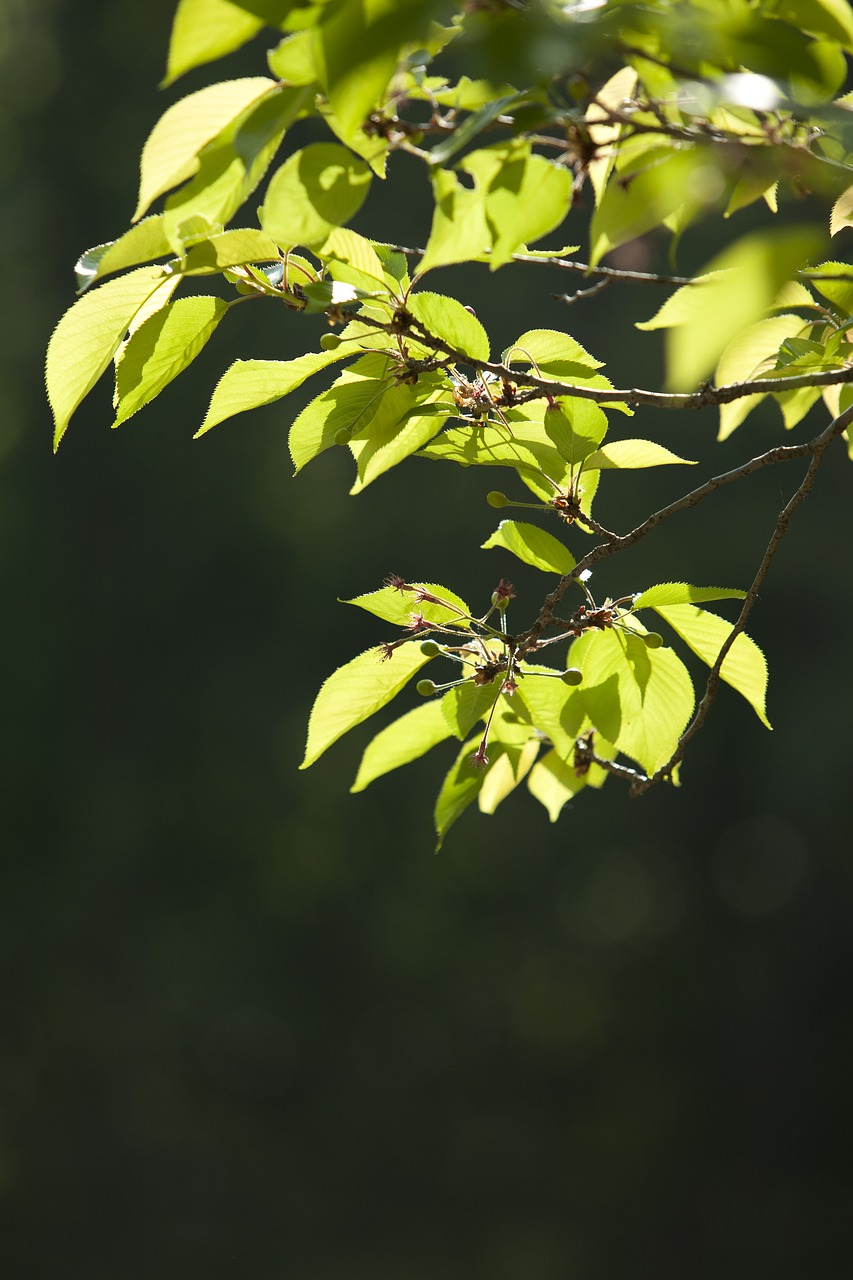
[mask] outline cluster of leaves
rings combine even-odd
[[[439,838],[473,798],[489,813],[523,778],[554,819],[571,795],[615,772],[642,785],[677,778],[681,749],[696,706],[693,685],[681,660],[638,616],[653,609],[711,669],[710,697],[720,677],[745,696],[765,723],[766,666],[743,628],[754,593],[665,583],[598,606],[588,588],[589,566],[629,540],[600,527],[591,510],[603,472],[688,463],[651,439],[606,439],[609,411],[720,404],[720,438],[727,437],[766,394],[775,397],[790,429],[822,398],[834,421],[853,404],[853,274],[842,261],[821,261],[826,232],[811,224],[741,235],[696,278],[685,279],[643,329],[667,329],[668,390],[619,390],[575,338],[554,329],[530,329],[494,359],[487,330],[464,302],[423,287],[433,269],[472,262],[494,269],[556,262],[597,282],[587,293],[642,274],[601,265],[606,254],[657,228],[677,239],[696,220],[809,193],[831,207],[830,234],[853,225],[853,113],[844,94],[847,56],[853,53],[853,12],[846,0],[584,0],[571,4],[543,0],[179,0],[165,83],[239,48],[266,26],[281,36],[268,55],[269,74],[215,83],[176,101],[155,125],[142,151],[138,204],[129,231],[84,253],[76,266],[80,297],[56,326],[46,359],[57,446],[78,406],[108,367],[115,372],[115,427],[137,413],[194,361],[227,313],[246,301],[264,299],[299,315],[324,313],[331,330],[314,350],[289,361],[239,360],[220,377],[197,435],[249,409],[281,400],[315,374],[339,364],[343,371],[291,422],[289,444],[296,472],[332,445],[349,449],[356,465],[355,494],[413,455],[461,465],[509,467],[528,492],[520,505],[600,540],[578,560],[561,540],[534,524],[505,519],[485,545],[509,551],[558,581],[525,631],[508,631],[509,584],[502,582],[481,616],[445,587],[401,580],[353,601],[404,633],[340,668],[323,686],[311,717],[305,765],[400,692],[424,664],[441,655],[455,663],[458,679],[418,687],[437,696],[384,729],[367,749],[354,790],[454,735],[464,744],[441,790],[435,817]],[[350,228],[377,179],[393,182],[396,151],[422,161],[433,204],[431,233],[423,251],[378,242]],[[593,194],[585,263],[570,259],[579,246],[543,251],[529,247],[560,228],[587,189]],[[288,155],[269,177],[255,227],[228,225],[265,178],[286,138]],[[735,625],[702,607],[726,596],[745,599]],[[329,138],[290,149],[289,139],[310,121],[326,126]],[[570,641],[565,668],[530,661],[544,647]],[[220,277],[220,294],[176,294],[203,277]],[[572,585],[584,600],[564,619],[553,612]],[[830,440],[824,433],[809,451],[818,459]]]

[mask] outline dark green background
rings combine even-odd
[[[0,4],[0,216],[3,286],[0,398],[0,563],[2,603],[0,967],[0,1257],[8,1277],[150,1280],[291,1277],[295,1280],[682,1280],[849,1276],[853,1225],[850,1177],[851,969],[853,910],[849,831],[850,466],[837,449],[781,552],[750,628],[769,655],[771,736],[728,689],[684,767],[684,787],[631,801],[617,782],[580,799],[554,828],[525,792],[490,819],[467,813],[434,858],[430,807],[452,748],[348,798],[367,730],[352,734],[306,775],[296,772],[312,697],[326,673],[383,634],[334,600],[373,588],[391,570],[484,599],[502,573],[517,582],[517,621],[533,615],[543,580],[479,546],[496,523],[482,496],[497,478],[414,461],[353,500],[345,451],[333,451],[293,481],[285,444],[296,401],[235,420],[196,444],[191,439],[215,380],[233,357],[297,355],[323,326],[261,305],[235,311],[191,371],[122,431],[111,433],[107,382],[84,404],[56,458],[40,369],[50,329],[73,298],[72,264],[82,249],[121,233],[133,209],[139,148],[163,107],[206,81],[201,71],[158,97],[172,0],[3,0]],[[556,272],[452,272],[436,282],[477,307],[498,349],[531,324],[568,327],[624,383],[659,385],[658,338],[632,329],[665,295],[614,290],[568,311],[548,296],[578,282]],[[598,593],[618,595],[669,577],[746,585],[796,473],[777,470],[725,493],[594,578]],[[630,425],[719,471],[781,436],[771,413],[717,448],[713,413],[659,420],[645,411]],[[360,225],[378,235],[423,241],[427,204],[423,173],[412,168],[405,197],[375,191]],[[597,514],[622,529],[685,486],[675,469],[639,479],[610,476]],[[213,72],[223,78],[262,69],[263,40]],[[681,266],[702,263],[716,247],[710,231],[688,237]],[[576,213],[564,237],[584,236]]]

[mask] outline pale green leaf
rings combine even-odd
[[[347,264],[369,278],[372,283],[364,284],[366,288],[376,289],[376,282],[386,285],[385,272],[376,251],[370,241],[348,228],[336,227],[317,251],[317,255],[322,261],[336,260]],[[359,283],[354,280],[350,283]]]
[[[428,334],[441,339],[451,347],[453,351],[480,361],[489,361],[489,343],[487,334],[479,320],[462,304],[455,299],[429,292],[420,292],[410,295],[407,306],[410,313]]]
[[[632,139],[631,147],[623,143],[621,154],[627,160],[630,151],[636,150],[637,154],[632,163],[622,164],[618,177],[612,175],[602,193],[590,223],[590,266],[596,266],[605,254],[659,226],[669,217],[684,207],[689,192],[693,189],[701,190],[701,183],[690,184],[694,174],[707,162],[695,151],[678,151],[673,143],[665,143],[645,137]]]
[[[345,371],[328,390],[323,392],[301,411],[291,426],[288,441],[296,472],[334,443],[337,433],[342,430],[353,433],[368,425],[393,384],[384,375],[387,365],[386,359],[379,354],[363,357]]]
[[[574,468],[594,455],[607,430],[607,419],[602,409],[593,402],[577,398],[563,397],[548,405],[544,415],[543,423],[546,434],[556,447],[563,458]],[[588,470],[592,466],[587,462]]]
[[[775,366],[775,358],[781,345],[787,338],[796,337],[808,327],[802,318],[791,312],[763,319],[741,331],[724,349],[714,375],[716,385],[723,386],[753,379],[766,369]],[[756,405],[765,397],[756,393],[720,406],[719,440],[724,440],[737,428]]]
[[[75,272],[79,294],[84,292],[87,288],[105,275],[163,257],[171,253],[171,248],[164,232],[162,215],[155,215],[139,222],[118,239],[89,249],[80,258],[75,266]]]
[[[658,605],[655,610],[666,620],[703,662],[710,666],[714,665],[722,647],[733,629],[733,624],[722,618],[690,604]],[[772,728],[766,715],[767,664],[763,652],[748,635],[741,633],[736,639],[724,661],[720,673],[721,677],[748,701],[766,728]]]
[[[521,668],[522,679],[512,701],[519,700],[521,705],[526,709],[532,724],[540,733],[544,734],[561,757],[567,760],[572,755],[576,739],[581,730],[586,713],[580,694],[581,686],[568,686],[558,678],[560,673],[549,667],[524,663]]]
[[[590,138],[596,147],[596,153],[588,166],[588,176],[594,192],[596,206],[599,202],[613,168],[618,150],[614,144],[625,126],[620,121],[610,122],[607,111],[621,108],[626,101],[632,99],[637,83],[637,74],[635,68],[626,66],[617,71],[595,94],[595,101],[587,108],[586,115]]]
[[[421,615],[427,622],[445,625],[453,624],[465,628],[469,626],[470,610],[467,604],[457,595],[441,585],[432,583],[410,583],[404,589],[388,586],[343,602],[359,607],[392,624],[403,627],[409,627],[413,615]],[[422,598],[423,592],[436,599],[428,601]]]
[[[475,800],[484,780],[485,772],[471,763],[471,756],[476,750],[479,742],[473,738],[463,746],[454,764],[443,781],[436,803],[434,817],[435,827],[438,838],[436,852],[440,849],[447,832],[471,803]]]
[[[311,375],[346,356],[350,351],[340,349],[330,352],[312,353],[287,361],[251,360],[234,362],[221,378],[215,389],[203,423],[196,433],[196,439],[218,424],[236,415],[278,400],[297,388]]]
[[[350,440],[350,449],[357,462],[358,478],[350,491],[354,494],[360,492],[380,476],[422,448],[440,431],[456,407],[448,401],[443,379],[423,374],[415,386],[399,385],[391,388],[383,397],[369,423]]]
[[[317,760],[335,741],[383,707],[397,695],[411,678],[429,659],[421,653],[419,644],[407,644],[395,650],[387,660],[383,660],[383,649],[379,647],[368,650],[336,670],[322,685],[311,712],[305,755],[300,768],[305,769]]]
[[[690,292],[683,295],[682,314],[678,321],[659,313],[650,326],[674,325],[667,336],[667,379],[670,388],[692,387],[715,366],[725,348],[737,334],[760,318],[771,305],[780,287],[819,247],[820,237],[812,227],[787,227],[744,236],[710,263],[702,285],[689,286]]]
[[[179,0],[172,27],[168,56],[166,76],[161,87],[167,87],[189,70],[224,56],[239,48],[255,35],[264,24],[261,20],[228,0]]]
[[[451,171],[437,170],[432,175],[434,208],[431,232],[419,268],[420,275],[438,267],[462,262],[486,260],[492,243],[492,237],[486,217],[484,193],[478,187],[472,190],[463,185]]]
[[[46,361],[46,386],[55,424],[54,445],[58,446],[73,413],[107,368],[140,310],[155,292],[163,306],[179,280],[168,281],[160,267],[143,267],[117,279],[104,283],[95,290],[84,294],[61,318],[50,340]]]
[[[575,559],[564,545],[549,533],[529,523],[510,520],[503,520],[494,534],[482,544],[482,549],[502,548],[510,551],[524,562],[542,570],[563,575],[569,573],[575,566]]]
[[[366,748],[354,783],[350,790],[354,793],[362,791],[375,779],[420,757],[434,746],[451,736],[451,731],[438,700],[433,699],[408,712],[379,733]]]
[[[549,329],[535,329],[524,332],[502,355],[503,363],[535,364],[545,377],[583,379],[589,372],[602,367],[602,362],[595,359],[573,338],[563,332]]]
[[[530,144],[516,141],[467,155],[459,167],[477,178],[479,186],[485,193],[486,214],[492,237],[492,249],[489,258],[490,269],[494,270],[513,259],[513,253],[558,227],[564,219],[571,204],[572,177],[568,169],[531,152]]]
[[[179,101],[167,110],[155,126],[146,142],[142,152],[139,195],[133,222],[137,221],[156,198],[197,173],[199,152],[236,119],[253,103],[276,87],[275,82],[265,77],[249,77],[208,86]]]
[[[502,114],[523,104],[527,95],[523,93],[513,92],[507,95],[490,100],[469,116],[447,137],[433,148],[429,154],[429,163],[436,167],[443,165],[467,145]],[[460,167],[467,167],[464,161]]]
[[[495,679],[487,684],[475,684],[472,678],[462,684],[448,690],[441,700],[442,713],[452,733],[461,740],[469,733],[478,720],[484,719],[490,712],[498,696],[499,690]]]
[[[186,275],[198,275],[218,273],[232,267],[252,263],[281,261],[278,245],[270,237],[255,229],[244,228],[224,231],[191,246],[182,261],[175,264],[175,269]]]
[[[228,310],[228,304],[218,298],[198,296],[179,300],[150,317],[133,334],[123,349],[116,373],[116,393],[118,408],[113,427],[119,426],[153,399],[197,357]]]
[[[681,734],[688,723],[694,707],[694,693],[687,668],[670,648],[649,649],[640,635],[612,629],[601,632],[586,632],[570,646],[570,662],[583,671],[584,680],[577,692],[589,718],[606,739],[637,762],[649,775],[666,763],[674,752]]]
[[[556,822],[563,808],[587,783],[588,774],[577,775],[571,765],[562,759],[555,750],[551,750],[533,765],[527,780],[528,791],[547,809],[551,823]]]
[[[534,764],[540,748],[540,742],[532,737],[520,747],[507,747],[503,753],[494,760],[487,772],[478,795],[478,806],[481,812],[488,815],[493,814],[499,806],[526,777]]]
[[[317,79],[317,70],[314,62],[313,45],[313,35],[310,29],[305,29],[287,37],[273,50],[268,53],[267,59],[270,70],[280,81],[292,86],[309,86],[314,84]]]
[[[840,195],[833,206],[830,217],[830,235],[834,236],[844,228],[853,226],[853,186],[850,186]]]
[[[841,261],[829,261],[818,264],[814,269],[815,275],[830,277],[826,279],[813,279],[811,282],[814,288],[826,298],[847,317],[853,314],[853,282],[850,278],[852,273],[850,265]],[[839,279],[832,279],[832,275],[837,275]]]
[[[608,443],[586,457],[586,469],[638,469],[677,464],[696,465],[695,461],[683,458],[656,442],[642,439],[627,439]]]
[[[668,582],[649,587],[635,598],[633,604],[633,610],[649,607],[689,604],[725,599],[743,599],[746,594],[743,590],[717,587],[700,587],[681,582]]]
[[[337,143],[315,143],[293,154],[273,175],[268,188],[265,202],[258,213],[263,228],[284,247],[319,244],[326,241],[331,232],[351,219],[365,201],[372,178],[367,164]]]

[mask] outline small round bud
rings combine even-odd
[[[563,672],[561,678],[564,683],[570,686],[577,686],[581,684],[583,680],[583,673],[579,668],[571,667]]]
[[[342,426],[335,434],[334,439],[336,445],[345,446],[350,442],[352,434],[351,429]]]
[[[643,636],[644,642],[648,648],[653,649],[660,648],[663,644],[663,638],[659,633],[653,632],[649,632]]]
[[[506,609],[510,599],[505,595],[495,591],[492,595],[491,599],[492,605],[502,611]]]
[[[424,697],[431,696],[436,690],[436,686],[433,681],[427,679],[423,679],[417,682],[416,689],[418,694]]]
[[[421,643],[420,648],[421,653],[427,657],[432,658],[438,655],[440,651],[439,645],[433,640],[426,640]]]
[[[487,494],[487,503],[494,508],[502,508],[508,504],[508,498],[502,491],[492,491]]]
[[[329,333],[322,336],[320,340],[320,345],[323,350],[328,351],[334,351],[341,345],[342,339],[337,335]]]

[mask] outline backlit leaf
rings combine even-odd
[[[530,738],[520,747],[507,747],[502,754],[492,761],[478,795],[478,807],[483,814],[493,814],[499,806],[525,778],[534,764],[540,748],[540,742],[534,738]]]
[[[647,468],[673,464],[696,465],[695,461],[683,458],[656,442],[642,439],[627,439],[608,443],[586,457],[586,469],[634,469]]]
[[[478,319],[462,304],[455,299],[429,292],[420,292],[409,295],[408,309],[412,315],[428,333],[446,342],[453,350],[482,361],[489,361],[489,345],[487,333]]]
[[[481,545],[483,549],[502,548],[510,551],[526,563],[547,572],[552,572],[562,575],[569,573],[576,563],[568,549],[551,534],[529,523],[510,520],[503,520],[494,534]]]
[[[743,590],[717,587],[699,587],[685,583],[669,582],[656,585],[646,589],[634,600],[633,607],[636,611],[641,608],[705,602],[730,598],[743,599],[746,594]]]
[[[387,660],[382,660],[382,647],[368,650],[336,670],[323,684],[318,694],[310,716],[305,754],[299,769],[308,768],[339,738],[383,707],[397,695],[411,678],[429,659],[421,653],[419,644],[400,646]]]
[[[196,439],[218,424],[236,415],[281,399],[299,386],[314,373],[342,358],[350,352],[337,350],[330,352],[312,353],[287,361],[251,360],[234,362],[221,378],[215,389],[203,423],[196,433]]]
[[[556,751],[552,750],[541,757],[533,766],[528,776],[527,782],[528,790],[547,810],[551,823],[556,822],[563,808],[587,783],[587,774],[577,775],[571,765],[561,758]]]
[[[315,143],[293,154],[273,175],[268,188],[265,202],[258,213],[263,228],[284,247],[321,244],[333,230],[351,219],[364,202],[372,180],[367,164],[337,143]]]
[[[492,239],[492,247],[488,262],[492,271],[511,260],[514,252],[539,239],[562,223],[571,204],[572,179],[568,169],[531,152],[530,144],[515,142],[466,155],[460,167],[477,178],[480,187],[485,193],[485,208]]]
[[[656,606],[657,612],[666,620],[703,662],[710,666],[714,665],[721,649],[733,628],[733,624],[722,618],[690,604]],[[742,633],[736,639],[725,659],[720,672],[721,678],[729,684],[749,702],[764,725],[771,729],[766,713],[767,664],[764,654],[750,637]]]
[[[179,0],[171,31],[166,76],[161,87],[167,87],[189,70],[226,55],[242,46],[261,29],[263,22],[228,0]]]
[[[484,193],[477,188],[472,190],[463,185],[451,171],[437,170],[432,175],[434,206],[432,228],[419,269],[421,273],[442,266],[461,262],[485,260],[493,239],[486,218]]]
[[[98,280],[108,274],[157,259],[169,255],[172,251],[164,232],[162,214],[143,219],[118,239],[89,249],[80,258],[75,266],[78,289],[81,293]]]
[[[408,627],[414,614],[420,614],[428,622],[446,625],[452,624],[465,628],[469,627],[470,608],[457,594],[438,584],[428,583],[410,583],[404,591],[391,586],[344,601],[357,606],[394,625]],[[435,597],[440,603],[418,598],[422,592]]]
[[[478,747],[478,740],[472,739],[462,747],[454,764],[443,781],[436,803],[434,815],[435,828],[438,838],[436,852],[441,848],[446,834],[468,806],[475,800],[484,780],[485,772],[471,763],[471,757]]]
[[[433,698],[423,705],[416,707],[385,728],[373,739],[364,752],[355,781],[350,790],[354,793],[362,791],[375,779],[420,757],[434,746],[451,736],[451,730],[443,714],[440,701]]]
[[[741,331],[724,349],[714,375],[716,385],[727,385],[754,379],[765,369],[775,364],[775,357],[786,338],[796,337],[808,327],[807,322],[792,312],[763,319]],[[720,406],[719,440],[724,440],[736,429],[756,405],[765,397],[761,393],[741,398]]]

